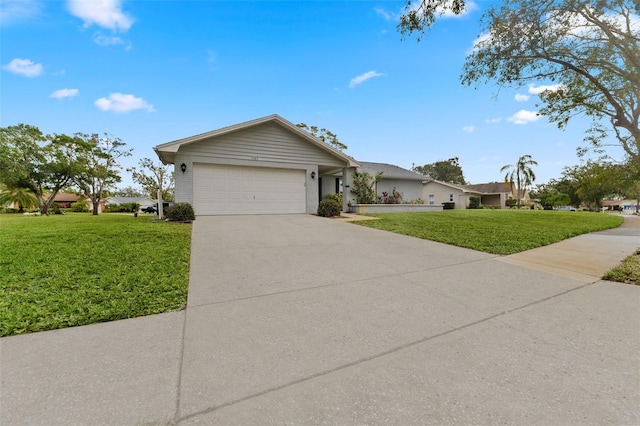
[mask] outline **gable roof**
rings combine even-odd
[[[460,185],[463,187],[470,190],[480,192],[486,194],[511,193],[512,189],[508,183],[502,182],[491,182],[487,183],[476,184],[466,185]]]
[[[361,171],[375,176],[378,173],[382,172],[382,179],[398,179],[422,181],[428,180],[428,177],[412,171],[393,165],[384,163],[364,162],[360,161],[360,167],[357,168]]]
[[[212,138],[271,122],[275,123],[281,126],[312,144],[345,162],[350,167],[358,167],[359,163],[341,151],[333,147],[305,131],[299,128],[294,124],[276,114],[267,116],[226,127],[166,143],[155,146],[154,149],[161,161],[165,164],[173,164],[175,155],[181,146],[201,141],[205,139]]]
[[[465,186],[451,183],[428,178],[427,183],[435,182],[435,183],[454,189],[461,191],[464,193],[478,193],[480,192],[472,189],[465,188]]]

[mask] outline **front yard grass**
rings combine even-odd
[[[640,285],[640,248],[635,253],[624,259],[620,264],[604,275],[603,279],[606,280],[618,282],[635,285]]]
[[[135,317],[181,309],[186,305],[188,284],[191,225],[162,222],[145,215],[134,218],[132,214],[104,214],[97,216],[86,214],[72,214],[42,217],[0,214],[0,337]]]
[[[355,222],[361,225],[480,251],[494,254],[507,255],[550,244],[585,233],[621,226],[623,217],[599,213],[527,210],[448,210],[440,212],[370,214],[381,219],[377,220]]]

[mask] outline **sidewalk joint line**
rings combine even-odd
[[[523,310],[529,307],[534,306],[579,290],[580,290],[595,283],[585,283],[575,287],[564,291],[509,310],[503,311],[468,324],[463,325],[452,329],[389,349],[380,353],[368,356],[346,364],[323,371],[277,386],[234,400],[193,413],[181,418],[177,419],[178,422],[185,421],[200,415],[213,412],[217,410],[259,397],[282,389],[287,388],[330,374],[364,363],[390,355],[401,351],[427,342],[480,324],[511,313]]]
[[[385,275],[379,275],[370,278],[352,279],[349,280],[315,286],[281,291],[277,292],[260,294],[258,295],[241,297],[237,298],[211,302],[188,306],[188,308],[196,308],[229,303],[233,302],[250,300],[291,293],[309,291],[324,288],[335,287],[347,284],[352,284],[361,283],[381,278],[398,277],[421,272],[433,271],[468,264],[482,262],[490,260],[499,259],[499,256],[489,258],[473,260],[465,262],[454,263],[446,265],[429,268],[422,268],[411,271],[405,271],[397,273]]]

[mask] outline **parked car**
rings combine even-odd
[[[576,211],[576,208],[572,206],[559,206],[555,209],[557,210],[562,211]]]
[[[156,208],[152,206],[149,206],[142,209],[141,208],[141,212],[146,213],[157,213],[157,212]]]

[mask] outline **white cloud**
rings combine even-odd
[[[534,111],[520,110],[506,120],[518,125],[524,125],[529,123],[534,122],[540,119],[540,116]]]
[[[66,89],[60,89],[53,92],[50,96],[51,98],[60,99],[65,98],[72,97],[76,96],[79,92],[79,90],[77,89],[70,89],[64,88]]]
[[[471,125],[470,126],[466,126],[462,129],[464,132],[471,133],[475,131],[475,126]]]
[[[9,72],[27,77],[36,77],[42,74],[43,70],[43,65],[35,63],[28,59],[23,59],[15,58],[8,64],[2,67],[4,69]]]
[[[487,119],[484,121],[488,124],[496,124],[501,122],[502,121],[502,117],[496,117],[498,118]]]
[[[531,96],[523,94],[517,93],[516,93],[514,97],[515,100],[519,102],[523,102],[527,101],[530,97]]]
[[[394,14],[385,10],[384,8],[380,7],[375,7],[374,10],[376,14],[377,14],[386,20],[389,21],[397,19],[398,17]]]
[[[104,111],[110,111],[118,113],[126,113],[135,110],[146,110],[147,112],[151,112],[155,111],[154,107],[142,98],[138,98],[130,94],[112,93],[106,98],[101,98],[93,102],[95,106]]]
[[[115,36],[106,36],[98,32],[94,34],[93,38],[93,42],[101,46],[119,45],[125,43],[124,40],[119,37]]]
[[[68,0],[67,7],[71,14],[83,20],[85,29],[95,24],[95,25],[115,31],[127,32],[135,20],[123,12],[121,8],[121,0]]]
[[[546,91],[556,91],[564,89],[564,87],[562,84],[546,85],[535,86],[534,84],[529,85],[528,93],[538,95]]]
[[[41,10],[45,7],[41,2],[33,0],[2,0],[0,3],[0,24],[4,25],[21,22],[34,18],[40,15]]]
[[[351,80],[349,84],[349,88],[354,88],[358,85],[372,78],[377,77],[383,76],[383,74],[375,71],[369,71],[356,77]]]

